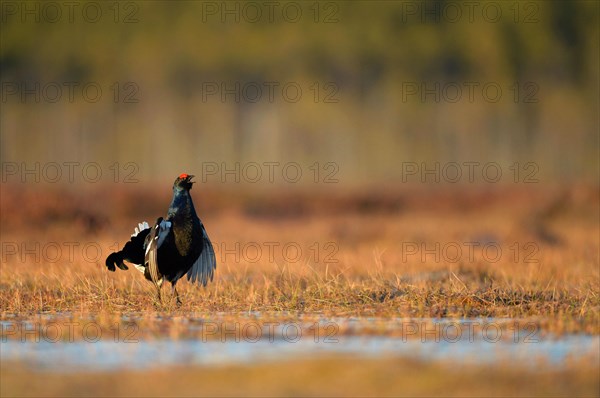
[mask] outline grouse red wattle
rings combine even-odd
[[[177,304],[181,303],[175,285],[182,276],[187,274],[188,280],[206,285],[208,280],[212,281],[216,264],[216,260],[214,250],[204,227],[196,213],[190,193],[193,184],[191,180],[194,176],[183,173],[173,183],[173,196],[166,219],[159,217],[152,228],[145,222],[138,224],[129,242],[126,243],[121,251],[110,254],[106,260],[106,266],[111,272],[116,270],[115,265],[124,270],[128,269],[123,260],[128,261],[144,274],[145,278],[154,283],[157,289],[159,302],[161,300],[160,289],[164,280],[171,282],[173,295],[177,298]]]

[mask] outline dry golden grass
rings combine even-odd
[[[63,320],[96,322],[110,338],[115,325],[136,325],[135,339],[172,338],[199,338],[190,331],[190,322],[217,321],[223,325],[258,321],[299,321],[308,325],[319,319],[371,317],[385,321],[409,318],[514,318],[520,327],[533,324],[540,334],[585,333],[600,335],[600,302],[598,189],[579,186],[569,190],[536,188],[532,190],[505,189],[445,192],[421,190],[375,194],[268,194],[257,196],[214,191],[192,191],[198,210],[216,247],[218,266],[214,281],[205,290],[183,281],[177,284],[184,306],[155,302],[153,288],[136,270],[108,272],[103,264],[105,256],[127,240],[135,223],[162,215],[169,199],[165,194],[150,205],[144,200],[145,190],[83,193],[8,191],[2,190],[2,264],[0,270],[0,320],[15,322],[34,322],[39,325]],[[252,395],[256,396],[311,395],[391,396],[422,395],[599,396],[598,367],[578,361],[561,368],[522,369],[511,363],[462,368],[446,363],[427,363],[395,358],[364,359],[335,357],[310,360],[288,358],[274,366],[268,363],[245,366],[171,368],[148,371],[88,372],[67,375],[33,371],[21,363],[1,362],[1,396],[132,395]],[[337,334],[401,335],[400,331],[371,322],[360,328],[341,326]],[[487,243],[497,242],[503,253],[496,262],[480,250]],[[297,244],[303,254],[290,262],[281,249],[287,243]],[[42,251],[54,244],[64,247],[57,261]],[[460,245],[463,251],[457,262],[455,253],[441,251],[446,244]],[[89,242],[100,247],[101,255],[85,253],[80,249]],[[38,242],[40,259],[22,252]],[[71,256],[65,247],[66,241],[79,244]],[[471,256],[464,242],[479,242]],[[438,258],[422,251],[434,249],[439,243]],[[18,253],[10,254],[7,244],[17,245]],[[517,327],[511,320],[501,326],[508,329]],[[81,338],[81,328],[75,328],[75,339]],[[276,244],[272,259],[268,245]],[[4,338],[19,338],[4,331]],[[408,255],[407,245],[418,252]],[[257,258],[256,245],[263,251]]]
[[[335,316],[410,317],[442,317],[455,318],[492,317],[533,319],[547,331],[600,333],[600,295],[597,190],[573,189],[567,199],[551,190],[478,192],[457,194],[417,192],[410,195],[389,194],[370,197],[317,196],[311,200],[303,196],[230,199],[228,195],[197,196],[198,208],[217,250],[218,266],[215,280],[205,290],[181,281],[178,286],[184,305],[177,310],[170,302],[158,307],[154,299],[152,286],[134,269],[109,273],[102,263],[107,254],[125,242],[142,211],[147,212],[146,220],[162,214],[161,210],[131,210],[129,203],[137,198],[135,191],[112,202],[106,197],[105,211],[87,214],[99,206],[94,195],[58,200],[52,194],[38,200],[33,194],[15,199],[3,194],[3,260],[0,276],[0,313],[2,317],[66,312],[82,316],[107,317],[123,314],[195,314],[273,312]],[[27,224],[13,219],[16,205],[37,210]],[[496,242],[503,252],[481,252],[487,241]],[[17,245],[18,254],[7,254],[5,244]],[[25,251],[37,243],[39,259]],[[299,257],[293,249],[284,253],[286,243],[302,250]],[[554,235],[559,243],[545,241],[547,234]],[[480,244],[470,254],[467,242]],[[114,226],[106,209],[114,209]],[[77,244],[70,254],[67,241]],[[53,245],[60,245],[62,252],[57,256]],[[462,252],[451,251],[458,246]]]

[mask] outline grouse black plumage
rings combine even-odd
[[[166,220],[160,217],[152,228],[145,222],[139,224],[132,235],[130,241],[126,243],[121,251],[110,254],[106,260],[106,266],[111,272],[116,270],[115,265],[121,269],[127,270],[124,260],[134,264],[137,269],[141,271],[148,280],[154,283],[157,289],[159,302],[161,298],[160,290],[164,279],[172,283],[172,293],[177,299],[177,305],[181,304],[175,285],[182,276],[187,274],[187,279],[206,286],[208,280],[212,281],[216,264],[215,253],[209,238],[203,225],[196,213],[190,193],[193,175],[183,173],[173,183],[173,198],[169,207]]]

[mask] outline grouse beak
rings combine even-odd
[[[193,179],[194,175],[188,175],[186,179],[187,182],[191,183],[195,183],[196,182],[192,181],[192,177]]]

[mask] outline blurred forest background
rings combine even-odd
[[[204,162],[224,162],[231,167],[236,162],[299,162],[306,173],[311,164],[333,162],[339,166],[338,182],[349,186],[365,183],[402,183],[402,162],[497,162],[507,171],[512,162],[537,162],[540,182],[581,181],[598,182],[599,85],[599,6],[597,1],[494,2],[388,1],[246,3],[242,2],[76,2],[71,12],[65,2],[2,2],[0,67],[2,84],[0,161],[4,162],[96,162],[107,168],[114,163],[136,162],[141,182],[170,181],[181,171],[199,174]],[[56,86],[63,88],[57,99]],[[74,88],[70,99],[68,85]]]

